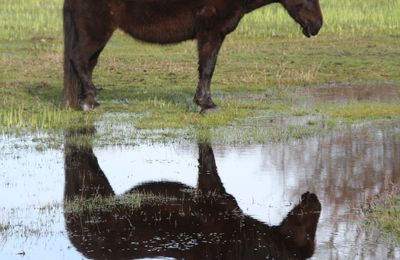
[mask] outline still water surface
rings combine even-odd
[[[279,259],[295,254],[299,257],[311,255],[315,259],[400,259],[400,248],[388,245],[380,235],[361,226],[359,207],[369,199],[389,189],[391,185],[400,183],[400,128],[395,125],[371,125],[362,127],[350,127],[318,137],[309,138],[299,141],[246,146],[231,146],[196,143],[152,145],[145,144],[132,147],[87,147],[83,150],[68,142],[68,133],[64,149],[39,152],[29,148],[19,149],[12,145],[21,140],[9,140],[0,154],[0,223],[4,226],[0,234],[0,259],[66,259],[103,258],[115,255],[126,258],[165,257],[196,259],[207,257],[251,258],[268,255]],[[64,200],[74,196],[112,195],[121,196],[132,192],[161,195],[169,199],[161,200],[142,199],[139,206],[120,205],[106,210],[87,210],[78,215],[64,212]]]

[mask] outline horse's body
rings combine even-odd
[[[92,259],[130,259],[160,257],[172,257],[177,259],[303,259],[313,255],[315,244],[315,237],[321,206],[316,195],[308,193],[302,195],[300,203],[293,208],[278,226],[270,226],[243,213],[239,207],[234,197],[226,192],[218,174],[213,151],[208,144],[199,144],[199,171],[197,188],[174,182],[149,182],[135,186],[124,195],[116,196],[106,177],[102,171],[90,146],[80,147],[68,142],[69,136],[65,148],[65,206],[75,199],[88,199],[94,209],[85,209],[79,212],[65,211],[66,226],[71,243],[86,257]],[[89,199],[101,197],[129,198],[129,194],[138,194],[141,205],[133,203],[116,203],[112,205],[96,205]]]
[[[75,108],[80,106],[85,110],[92,109],[99,104],[95,101],[96,89],[92,81],[92,73],[97,61],[98,57],[115,30],[119,28],[138,40],[153,43],[165,44],[181,42],[187,40],[194,39],[198,40],[199,64],[199,81],[194,101],[204,110],[215,108],[211,96],[210,85],[219,50],[226,35],[235,30],[243,15],[270,3],[279,2],[287,9],[289,13],[303,28],[303,33],[307,36],[316,35],[322,25],[322,17],[318,0],[176,0],[65,0],[64,7],[64,34],[65,38],[64,69],[64,97],[66,107]]]

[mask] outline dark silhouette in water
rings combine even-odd
[[[119,28],[138,40],[146,42],[162,44],[175,43],[193,39],[197,39],[198,49],[199,79],[194,100],[204,111],[217,107],[211,99],[210,85],[216,62],[218,53],[226,35],[235,30],[242,17],[251,11],[272,3],[280,3],[294,20],[302,26],[304,35],[309,37],[318,33],[322,25],[322,16],[318,0],[83,0],[64,0],[64,96],[65,106],[69,108],[80,108],[87,110],[95,108],[98,104],[95,99],[97,91],[92,81],[92,73],[97,63],[98,57],[115,30]]]
[[[90,146],[79,147],[67,141],[65,151],[65,205],[69,205],[75,199],[88,199],[101,197],[130,198],[128,194],[138,194],[137,200],[141,203],[117,203],[105,206],[99,205],[91,205],[93,209],[85,208],[77,212],[68,210],[66,206],[65,215],[66,225],[70,241],[85,257],[93,259],[126,259],[161,256],[182,259],[301,259],[311,257],[314,251],[316,230],[321,208],[317,195],[306,192],[302,195],[300,203],[293,208],[279,226],[270,226],[242,213],[234,197],[227,193],[218,175],[212,148],[204,143],[199,143],[199,169],[198,184],[196,188],[175,182],[150,182],[135,186],[127,193],[119,196],[115,195]]]

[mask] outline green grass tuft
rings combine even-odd
[[[360,120],[383,119],[394,119],[400,117],[400,104],[394,103],[351,103],[340,107],[334,108],[332,112],[330,112],[332,116],[337,117],[341,117],[350,120]]]
[[[383,203],[379,203],[376,205],[370,205],[366,208],[364,208],[364,212],[366,215],[367,226],[377,228],[382,231],[388,241],[389,242],[397,245],[400,244],[400,195],[392,194],[383,200]]]

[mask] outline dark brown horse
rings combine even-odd
[[[321,205],[316,195],[307,192],[302,195],[300,203],[293,208],[278,226],[270,226],[243,213],[232,195],[227,193],[218,175],[213,152],[210,145],[199,143],[199,167],[198,184],[196,188],[175,182],[148,182],[134,187],[125,194],[116,196],[101,168],[90,146],[78,147],[67,140],[65,151],[65,220],[70,242],[86,257],[92,259],[130,259],[158,257],[171,257],[178,259],[303,259],[313,256],[316,230],[321,209]],[[135,202],[96,205],[100,198],[117,198],[121,201],[132,199],[132,194],[136,194]],[[67,208],[76,198],[80,203],[84,198],[85,204],[90,203],[90,207],[85,207],[76,212]]]
[[[119,28],[138,40],[146,42],[162,44],[177,43],[196,38],[198,45],[199,80],[194,100],[199,105],[203,112],[216,107],[211,98],[210,85],[219,50],[226,35],[235,30],[239,22],[244,15],[256,9],[271,3],[281,3],[295,21],[301,25],[304,34],[308,37],[317,34],[322,25],[322,16],[318,0],[83,0],[64,0],[64,34],[65,38],[64,69],[64,99],[66,108],[76,108],[80,107],[84,110],[94,109],[98,104],[95,99],[97,91],[92,81],[92,73],[97,62],[98,57],[115,30]]]

